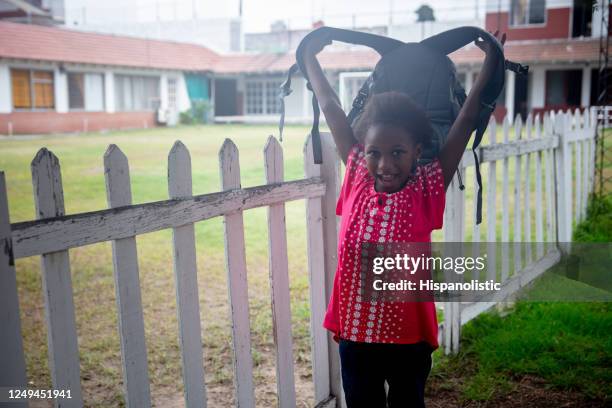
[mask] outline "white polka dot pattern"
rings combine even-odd
[[[408,303],[389,302],[379,299],[363,300],[361,296],[361,283],[365,273],[371,273],[362,261],[362,255],[374,255],[388,242],[429,242],[431,230],[442,227],[442,217],[444,209],[444,183],[441,169],[438,159],[425,166],[420,166],[402,189],[395,193],[380,193],[375,191],[375,180],[368,172],[362,145],[355,145],[349,154],[344,181],[337,208],[338,215],[342,215],[338,258],[339,262],[334,284],[334,290],[324,325],[342,338],[363,342],[390,343],[409,343],[425,340],[437,347],[437,324],[433,302]]]

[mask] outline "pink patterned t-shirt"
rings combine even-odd
[[[362,299],[360,295],[360,256],[362,243],[431,242],[431,231],[442,227],[445,202],[445,191],[442,171],[438,159],[426,165],[417,167],[416,173],[401,190],[395,193],[375,192],[375,179],[368,173],[363,145],[357,144],[350,150],[343,183],[335,212],[342,217],[338,245],[338,264],[331,297],[323,326],[333,332],[335,337],[358,342],[410,344],[426,340],[434,349],[438,347],[437,335],[438,327],[434,302],[388,302]]]

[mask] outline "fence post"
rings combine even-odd
[[[557,229],[557,241],[563,243],[567,243],[571,241],[571,204],[570,200],[571,188],[571,172],[569,156],[569,146],[566,139],[568,127],[568,119],[566,115],[562,113],[555,114],[553,125],[553,131],[559,140],[558,148],[554,150],[556,166],[556,195]]]
[[[590,130],[592,135],[589,141],[590,149],[589,153],[590,157],[589,180],[588,179],[589,187],[589,193],[591,194],[595,192],[595,176],[596,168],[595,164],[597,160],[597,146],[598,136],[596,133],[598,128],[597,107],[591,107],[589,114],[589,118]],[[603,132],[602,135],[603,138]]]
[[[225,255],[232,326],[235,397],[236,405],[241,408],[255,407],[255,400],[253,378],[253,365],[251,347],[247,273],[246,265],[243,214],[241,210],[224,216]],[[239,155],[237,147],[230,139],[226,139],[219,153],[219,157],[222,188],[224,191],[241,188],[240,174]]]
[[[144,323],[142,305],[137,252],[136,238],[133,236],[112,241],[113,265],[118,316],[118,320],[126,407],[147,407],[151,405]],[[132,198],[128,159],[116,145],[110,144],[104,156],[104,163],[107,197],[107,201],[110,208],[115,208],[132,204]]]
[[[513,269],[513,275],[515,276],[522,268],[522,262],[523,262],[521,242],[522,242],[522,235],[521,231],[522,219],[521,215],[522,211],[521,195],[522,185],[521,181],[522,165],[522,159],[521,155],[517,153],[515,157],[514,196],[514,217],[513,242],[514,242],[513,249],[514,260]],[[517,114],[514,121],[515,141],[518,142],[522,139],[523,121],[521,115]]]
[[[501,238],[501,242],[506,243],[505,248],[510,248],[509,241],[509,215],[510,211],[509,202],[509,161],[508,157],[504,157],[502,164],[502,215]],[[501,256],[501,276],[500,280],[503,284],[509,276],[509,260],[510,255],[508,251],[502,251]],[[508,143],[510,128],[512,125],[512,119],[508,114],[503,121],[503,143]]]
[[[27,383],[24,353],[21,334],[21,329],[18,296],[11,235],[11,228],[9,216],[8,201],[4,172],[0,171],[0,307],[2,311],[0,339],[0,387],[25,388]],[[28,407],[27,402],[20,402],[13,405],[17,407]]]
[[[276,350],[276,368],[278,400],[278,407],[283,408],[296,407],[296,398],[294,376],[293,344],[292,339],[290,298],[285,211],[285,203],[279,203],[268,207],[269,262],[270,269],[269,274],[270,278],[273,328],[273,333]],[[266,179],[266,184],[280,183],[284,181],[283,155],[281,146],[275,137],[270,135],[264,149],[264,156]]]
[[[539,260],[544,254],[543,238],[544,234],[543,213],[542,180],[542,163],[543,151],[537,151],[535,158],[535,190],[535,211],[536,245],[536,256]],[[535,116],[535,139],[542,139],[541,122],[540,114]]]
[[[551,243],[556,242],[555,229],[556,223],[554,219],[554,211],[553,207],[555,202],[553,192],[553,167],[554,153],[555,149],[547,149],[545,152],[545,185],[546,221],[546,242],[548,243],[545,247],[545,251],[549,250]],[[554,117],[553,117],[552,113],[545,113],[543,119],[544,137],[554,137],[553,124]]]
[[[64,400],[60,406],[70,406],[79,407],[83,406],[80,379],[80,371],[78,346],[70,268],[69,253],[65,250],[41,255],[41,265],[46,317],[47,324],[49,357],[48,357],[53,389],[70,389],[72,398]],[[31,166],[37,218],[41,219],[61,216],[65,214],[63,193],[59,161],[56,156],[45,148],[41,148],[33,160]],[[60,405],[60,401],[56,399],[56,406]]]
[[[487,182],[487,206],[486,210],[487,226],[487,251],[488,257],[487,262],[488,266],[486,275],[487,279],[492,279],[497,280],[497,255],[497,249],[496,245],[497,239],[496,229],[497,221],[497,205],[496,201],[497,197],[496,189],[497,179],[497,165],[496,160],[489,162]],[[491,117],[489,125],[489,145],[493,146],[497,144],[496,131],[497,133],[497,125],[494,117]]]
[[[525,266],[530,265],[533,260],[532,257],[532,233],[531,224],[532,220],[531,211],[531,153],[527,153],[525,156],[525,177],[524,186],[525,188],[523,197],[524,199],[524,240],[520,247],[525,247]],[[525,139],[529,141],[533,138],[533,117],[530,112],[526,119],[525,126],[526,132]]]
[[[307,198],[306,203],[307,231],[310,298],[310,310],[311,349],[315,401],[315,405],[330,398],[330,368],[328,340],[328,332],[322,327],[328,301],[326,286],[326,275],[320,271],[325,271],[326,264],[323,256],[325,249],[323,239],[322,201],[325,197]],[[312,140],[309,135],[304,146],[304,170],[306,178],[321,177],[320,165],[315,165],[312,150]]]
[[[573,127],[573,134],[577,136],[574,143],[575,149],[575,172],[572,178],[574,179],[576,184],[575,193],[575,204],[574,219],[576,223],[580,222],[582,219],[582,171],[583,173],[582,164],[582,144],[581,137],[583,133],[583,127],[582,118],[579,109],[577,108],[572,116]]]
[[[336,214],[336,206],[340,185],[340,164],[334,142],[330,133],[321,133],[323,162],[320,166],[321,176],[326,185],[326,193],[322,200],[322,212],[326,289],[326,305],[331,295],[337,265],[338,229],[338,218]],[[328,332],[328,346],[330,373],[330,382],[331,394],[338,398],[340,408],[345,406],[342,389],[338,345],[333,339],[332,335]]]
[[[203,358],[197,272],[197,262],[194,223],[173,228],[173,258],[174,274],[176,289],[177,315],[184,387],[185,406],[189,408],[207,408]],[[192,198],[192,170],[190,153],[182,142],[176,140],[168,156],[168,190],[171,198]]]
[[[451,243],[444,246],[444,256],[450,256],[456,255],[457,247],[463,239],[463,231],[464,213],[463,209],[464,203],[463,193],[458,186],[458,179],[454,174],[446,193],[446,202],[444,216],[444,244]],[[449,301],[443,303],[444,311],[443,338],[444,350],[445,354],[449,354],[457,352],[459,347],[460,329],[461,323],[461,312],[458,301]],[[446,270],[444,273],[447,281],[454,281],[455,277],[451,275],[455,272]],[[457,172],[461,172],[463,179],[465,179],[465,173],[462,161],[460,161]]]

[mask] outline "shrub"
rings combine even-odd
[[[191,109],[180,113],[179,119],[181,124],[199,124],[210,123],[211,121],[212,103],[208,100],[193,100],[192,103]]]

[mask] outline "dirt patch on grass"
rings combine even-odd
[[[469,400],[464,397],[462,391],[465,385],[465,377],[440,378],[439,376],[434,376],[429,379],[426,391],[426,403],[428,408],[446,408],[450,407],[479,408],[531,408],[580,408],[584,407],[595,408],[610,407],[610,401],[598,399],[592,399],[578,392],[554,389],[545,381],[535,376],[526,376],[509,381],[506,385],[506,391],[498,390],[494,392],[488,400],[482,401]]]

